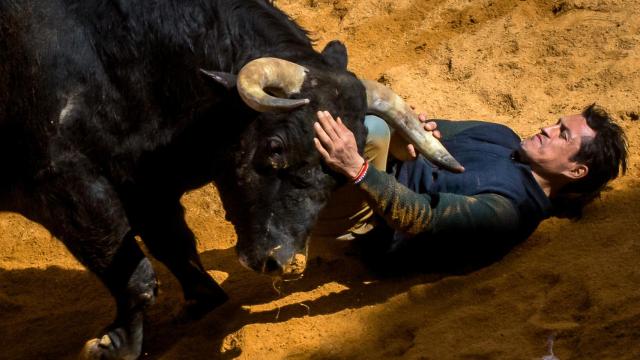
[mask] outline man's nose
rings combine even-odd
[[[550,126],[549,126],[541,128],[541,133],[547,137],[552,137],[557,131],[560,127],[559,125],[552,125]]]

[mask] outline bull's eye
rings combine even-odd
[[[267,150],[269,154],[276,155],[282,155],[284,152],[284,144],[282,140],[280,138],[276,137],[272,137],[268,139],[267,140]]]
[[[260,166],[267,168],[278,170],[286,169],[288,166],[287,158],[285,153],[286,151],[285,145],[281,137],[274,136],[266,139],[263,146],[263,150],[257,155],[257,159],[260,159]]]

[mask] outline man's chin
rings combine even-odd
[[[522,142],[520,147],[513,153],[513,159],[523,163],[529,163],[529,158],[527,155],[527,150],[525,142],[526,140]]]

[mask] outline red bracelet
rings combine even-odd
[[[358,173],[358,175],[353,179],[353,183],[356,184],[360,183],[364,178],[366,175],[368,170],[369,164],[367,160],[366,159]]]

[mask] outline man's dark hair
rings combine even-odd
[[[614,180],[619,174],[621,169],[624,175],[627,168],[627,141],[623,130],[603,108],[594,103],[588,106],[582,111],[582,115],[586,120],[588,125],[595,133],[595,137],[591,138],[583,137],[581,147],[571,160],[588,166],[588,173],[584,178],[570,183],[563,187],[560,191],[552,200],[555,216],[576,219],[581,218],[583,207],[598,197],[609,181]]]

